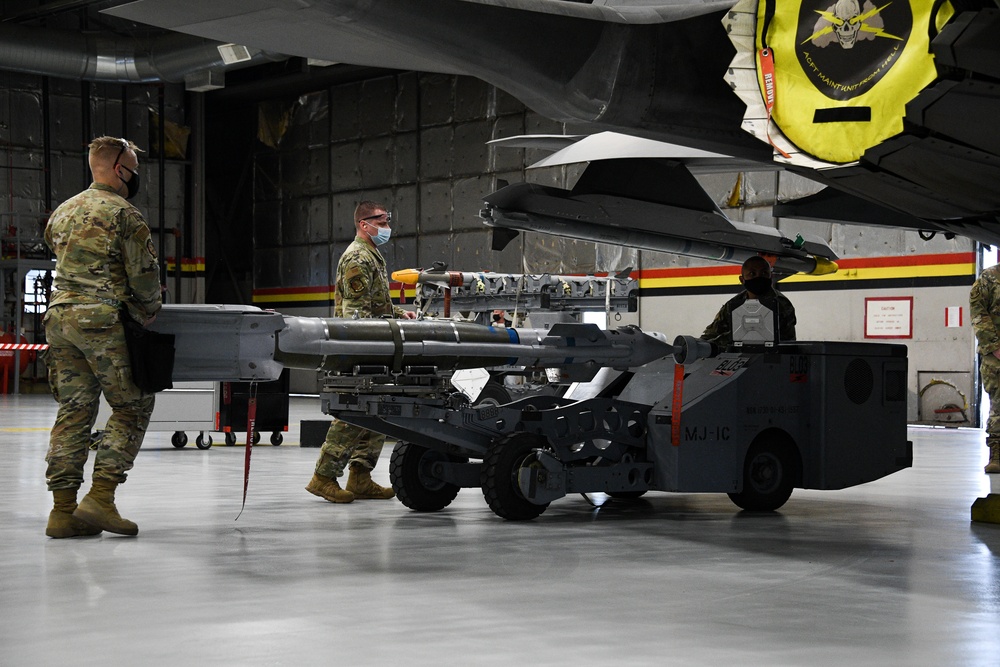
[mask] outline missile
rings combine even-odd
[[[289,316],[249,306],[165,305],[150,329],[175,335],[174,381],[204,380],[221,381],[265,381],[277,379],[284,367],[355,375],[368,369],[381,369],[386,375],[419,372],[450,372],[461,369],[510,365],[537,368],[558,368],[566,381],[587,381],[605,366],[621,370],[641,366],[676,351],[662,334],[643,332],[634,326],[605,331],[592,324],[561,323],[548,330],[543,329],[491,327],[467,322],[376,319],[359,320]]]
[[[469,287],[490,282],[505,281],[513,285],[525,279],[525,274],[510,274],[490,272],[468,272],[447,270],[436,263],[435,267],[430,269],[404,269],[395,271],[391,274],[392,280],[408,285],[419,285],[428,284],[443,287]],[[597,283],[629,279],[630,268],[615,275],[601,276],[590,276],[547,274],[541,274],[530,276],[533,280],[548,286],[557,287],[566,283],[587,280]]]
[[[349,373],[360,367],[386,368],[392,374],[404,373],[407,368],[421,367],[450,372],[461,369],[511,365],[538,368],[562,368],[564,377],[572,381],[592,378],[600,368],[608,367],[620,370],[641,366],[672,353],[674,349],[661,334],[646,334],[634,326],[605,331],[593,324],[560,323],[550,329],[510,328],[486,326],[468,322],[395,320],[389,319],[350,320],[334,318],[285,317],[286,329],[279,333],[275,360],[289,367]]]
[[[587,310],[603,310],[607,312],[634,312],[637,308],[638,281],[630,277],[631,267],[607,276],[581,276],[550,274],[515,274],[505,273],[448,271],[444,262],[435,262],[431,269],[403,269],[392,273],[393,280],[417,286],[416,300],[419,315],[427,312],[438,296],[443,297],[443,316],[450,317],[453,308],[461,312],[476,312],[480,318],[486,311],[509,310],[581,312]]]
[[[778,229],[735,221],[728,218],[681,165],[646,159],[640,167],[630,160],[610,160],[591,163],[572,191],[530,183],[508,185],[485,197],[486,207],[479,213],[485,225],[494,228],[493,250],[501,250],[520,230],[740,264],[749,257],[760,254],[775,256],[775,273],[821,275],[835,272],[837,256],[825,241],[814,235],[799,235],[794,239],[787,238]]]

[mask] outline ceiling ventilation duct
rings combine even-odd
[[[43,29],[0,23],[0,69],[61,78],[125,84],[187,81],[189,90],[200,91],[221,88],[224,84],[223,72],[227,70],[286,59],[287,56],[175,33],[144,39]]]

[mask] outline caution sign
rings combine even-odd
[[[809,155],[835,164],[855,161],[869,148],[902,131],[906,104],[937,77],[929,41],[954,14],[950,3],[940,0],[891,0],[874,3],[869,0],[763,0],[758,4],[756,36],[758,81],[762,94],[773,99],[770,117],[788,140]]]

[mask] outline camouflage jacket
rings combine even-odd
[[[50,305],[107,303],[111,305],[125,304],[136,321],[144,322],[161,309],[161,298],[157,256],[153,246],[149,229],[139,210],[104,184],[92,183],[89,188],[64,202],[50,216],[44,235],[46,243],[56,256],[56,273]]]
[[[334,316],[345,318],[402,317],[402,309],[394,306],[391,301],[388,276],[385,261],[377,249],[358,236],[348,247],[339,260],[336,277]]]
[[[970,308],[971,324],[978,342],[977,350],[985,358],[991,356],[994,351],[1000,349],[1000,264],[983,270],[979,277],[972,286],[970,293]]]
[[[725,303],[718,313],[713,321],[704,331],[701,338],[722,346],[728,346],[732,344],[732,311],[747,301],[748,292],[744,290]],[[794,341],[796,337],[795,331],[796,319],[794,307],[788,298],[774,288],[771,294],[765,295],[760,299],[762,304],[772,310],[777,310],[778,324],[778,341]]]

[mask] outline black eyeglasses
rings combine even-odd
[[[392,215],[391,212],[384,212],[384,213],[376,215],[365,217],[360,219],[360,221],[366,221],[380,219],[385,218],[386,223],[390,223],[392,219]]]

